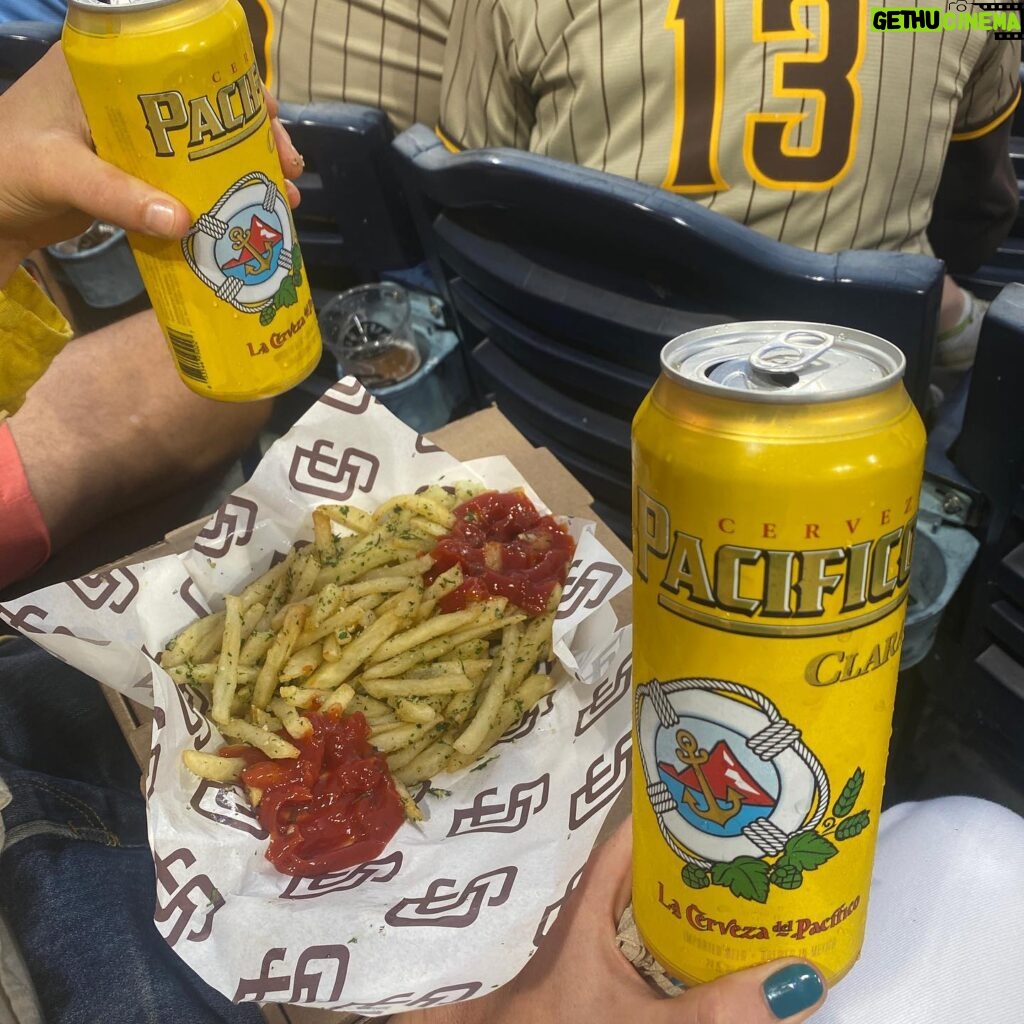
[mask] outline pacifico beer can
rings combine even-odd
[[[100,157],[180,198],[192,214],[193,224],[184,241],[164,241],[136,234],[128,236],[142,277],[183,382],[196,393],[221,400],[246,401],[277,395],[305,378],[320,361],[321,343],[308,281],[291,215],[248,27],[238,0],[145,0],[115,4],[70,0],[62,39],[65,55]]]
[[[634,419],[633,905],[641,938],[669,973],[690,985],[784,955],[808,958],[834,983],[853,966],[862,945],[906,607],[925,442],[924,427],[902,384],[904,357],[893,344],[856,330],[800,322],[750,322],[705,328],[672,340],[661,353],[661,375]]]

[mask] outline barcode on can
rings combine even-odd
[[[167,328],[167,335],[172,348],[181,373],[191,379],[204,383],[209,381],[197,346],[192,336],[182,332]]]

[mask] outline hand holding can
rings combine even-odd
[[[289,192],[274,143],[281,134],[266,101],[245,19],[237,0],[150,0],[114,6],[87,0],[71,0],[63,36],[64,51],[99,155],[135,176],[158,185],[184,202],[194,220],[182,243],[133,234],[128,235],[142,277],[184,383],[199,394],[223,400],[242,401],[270,397],[298,383],[314,369],[320,359],[320,337],[302,256],[289,209]]]
[[[634,528],[634,914],[646,946],[673,976],[694,984],[767,960],[793,956],[818,963],[830,984],[843,976],[856,960],[862,942],[906,607],[925,439],[924,428],[901,382],[905,359],[894,345],[861,332],[819,324],[755,322],[699,330],[670,342],[662,352],[662,375],[638,411],[633,428]]]

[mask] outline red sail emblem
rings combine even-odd
[[[233,228],[229,233],[233,248],[240,252],[239,256],[224,263],[221,269],[226,272],[235,269],[242,268],[247,276],[263,273],[270,268],[274,247],[283,240],[282,233],[253,214],[247,233],[243,228]]]
[[[719,740],[709,752],[699,748],[693,736],[684,730],[677,732],[677,757],[685,767],[682,771],[666,761],[659,762],[659,769],[684,787],[683,801],[700,816],[723,825],[744,806],[774,807],[775,799],[757,783],[735,756],[725,740]]]

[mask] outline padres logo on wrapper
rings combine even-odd
[[[909,581],[923,454],[924,431],[901,383],[903,355],[881,339],[826,325],[762,322],[713,328],[677,338],[662,353],[663,373],[634,422],[634,914],[645,943],[673,975],[693,983],[783,955],[811,958],[833,982],[850,969],[862,940]]]

